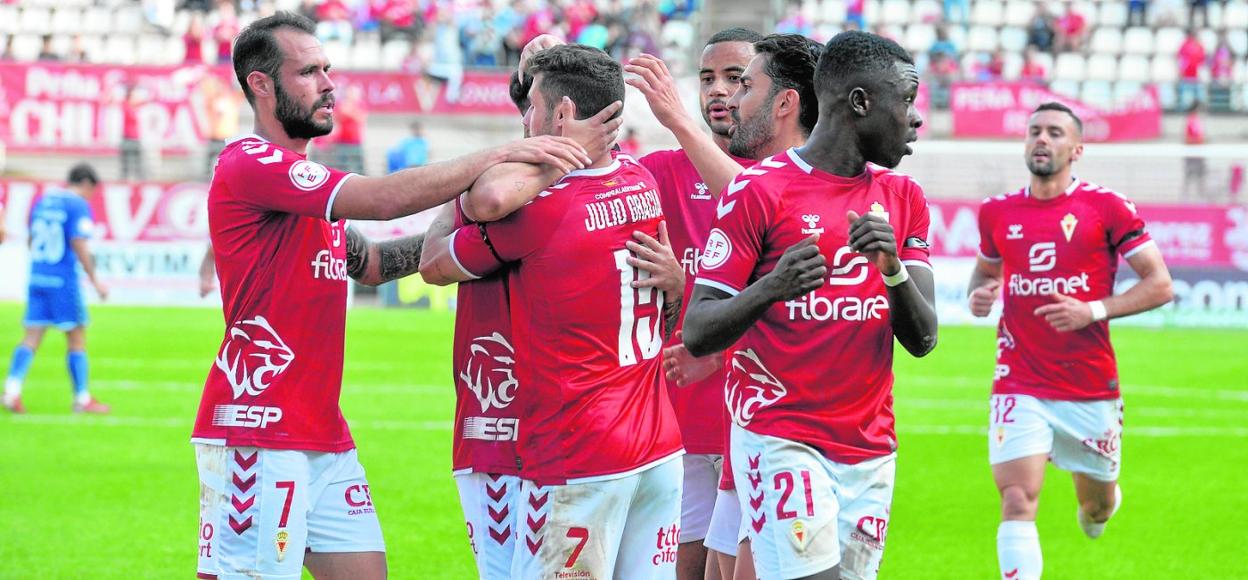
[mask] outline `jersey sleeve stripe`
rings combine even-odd
[[[932,271],[933,269],[931,265],[927,262],[920,260],[902,260],[902,264],[908,267],[918,267],[926,269]]]
[[[1138,253],[1142,250],[1150,246],[1156,246],[1155,241],[1150,239],[1144,242],[1122,254],[1123,259],[1128,259]]]
[[[735,289],[728,285],[720,282],[703,278],[697,278],[694,283],[717,289],[727,293],[732,296],[735,296],[740,293],[740,290]]]
[[[449,251],[451,259],[460,270],[464,274],[471,280],[476,280],[481,278],[481,276],[476,275],[463,266],[455,250],[455,240],[451,239],[449,242]]]
[[[982,253],[982,251],[978,251],[977,254],[979,258],[992,263],[999,263],[1004,259],[1001,257],[990,257]]]
[[[329,222],[333,221],[331,217],[333,205],[340,190],[345,183],[352,177],[357,174],[350,173],[343,176],[341,180],[336,184],[329,197],[326,205],[325,216],[325,220]]]

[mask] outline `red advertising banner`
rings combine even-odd
[[[509,96],[509,75],[503,72],[465,71],[457,99],[453,102],[449,100],[446,83],[426,77],[406,73],[384,72],[335,72],[330,75],[337,85],[336,93],[340,98],[347,93],[343,89],[356,86],[360,88],[366,104],[371,112],[385,113],[440,114],[482,114],[519,115]]]
[[[1149,85],[1135,95],[1109,109],[1102,109],[1053,92],[1043,86],[1024,83],[953,83],[950,95],[950,108],[953,120],[953,137],[1017,138],[1024,135],[1027,121],[1034,109],[1044,102],[1059,101],[1069,106],[1083,120],[1085,140],[1091,142],[1106,142],[1155,139],[1161,135],[1162,113],[1156,87]]]
[[[1248,270],[1248,208],[1240,206],[1157,204],[1137,204],[1137,209],[1147,225],[1147,229],[1160,248],[1169,266],[1195,268]],[[929,200],[931,215],[930,243],[933,257],[973,257],[977,255],[979,239],[977,216],[979,202],[955,200]]]

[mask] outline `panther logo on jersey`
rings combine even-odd
[[[475,338],[469,347],[469,356],[464,370],[459,373],[459,378],[464,384],[477,398],[481,405],[482,412],[486,412],[492,407],[501,409],[506,407],[513,401],[518,383],[514,373],[514,349],[500,333],[495,332],[491,335]]]
[[[734,420],[739,426],[747,426],[759,410],[774,404],[787,395],[787,389],[763,364],[753,349],[734,351],[729,381],[725,392],[727,405]]]
[[[235,400],[244,395],[258,396],[269,387],[274,379],[288,368],[295,358],[295,354],[262,315],[252,319],[240,321],[230,328],[227,339],[223,345],[215,362],[216,367],[224,372],[231,385]]]

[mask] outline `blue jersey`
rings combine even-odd
[[[34,288],[57,288],[68,287],[76,289],[78,285],[77,259],[71,247],[72,240],[80,238],[90,238],[95,227],[89,203],[81,197],[65,190],[48,189],[36,203],[31,212],[29,228],[30,234],[31,273],[30,286]]]

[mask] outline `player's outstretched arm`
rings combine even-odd
[[[591,162],[584,148],[568,137],[542,136],[525,139],[449,161],[421,167],[407,169],[382,177],[357,176],[345,181],[334,200],[331,215],[331,220],[346,219],[387,220],[414,214],[444,203],[469,188],[488,169],[502,163],[513,162],[551,165],[563,173],[582,168]]]
[[[353,227],[348,227],[346,232],[347,240],[347,272],[349,276],[364,285],[375,286],[416,273],[419,268],[424,240],[424,234],[377,242],[373,242]]]
[[[699,357],[724,350],[736,342],[766,311],[775,302],[794,299],[817,289],[823,285],[827,274],[826,261],[819,251],[816,236],[811,236],[786,249],[774,269],[734,296],[723,290],[702,284],[696,284],[685,317],[683,331],[684,345],[692,356]]]
[[[850,210],[846,215],[849,222],[849,246],[872,262],[884,277],[889,297],[890,321],[895,337],[912,356],[923,357],[936,347],[938,327],[935,309],[934,275],[928,268],[915,268],[911,271],[907,270],[898,256],[898,247],[892,226],[885,218],[873,213],[862,215]]]
[[[975,317],[986,317],[991,311],[993,305],[1000,295],[1002,280],[1002,269],[1000,261],[992,261],[979,257],[971,277],[968,289],[968,299],[971,312]]]
[[[644,54],[630,60],[624,71],[638,76],[626,79],[626,83],[641,91],[657,120],[675,136],[713,195],[718,196],[744,168],[718,147],[709,135],[702,131],[681,103],[672,76],[665,63],[655,56]]]
[[[82,266],[84,272],[90,282],[96,290],[102,300],[107,300],[109,292],[108,288],[98,280],[96,273],[95,264],[87,239],[82,237],[76,237],[71,240],[71,247]]]
[[[469,279],[455,263],[451,251],[451,237],[455,230],[454,208],[450,203],[443,207],[438,216],[425,232],[425,240],[419,266],[419,272],[426,283],[443,286]]]
[[[497,221],[518,209],[563,177],[565,173],[555,166],[520,163],[503,163],[487,169],[464,196],[462,206],[465,214],[471,221],[484,222]],[[623,119],[616,116],[623,106],[622,102],[617,101],[593,116],[582,120],[576,120],[576,105],[566,95],[556,111],[565,116],[563,136],[573,139],[584,148],[589,158],[596,160],[605,155],[615,140]]]

